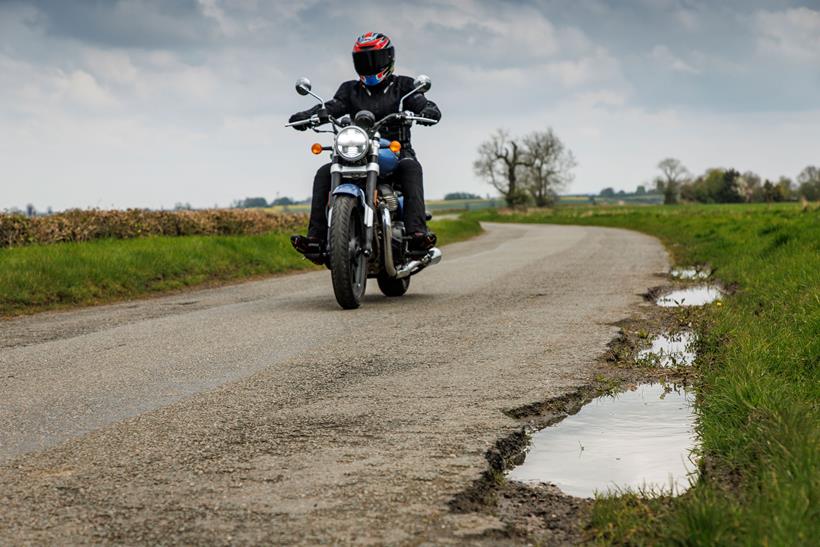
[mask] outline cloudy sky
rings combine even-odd
[[[806,165],[820,161],[820,0],[611,0],[387,2],[377,11],[369,1],[155,0],[0,0],[0,209],[32,203],[39,207],[169,207],[178,201],[200,206],[224,205],[244,196],[309,196],[312,174],[320,161],[307,150],[317,137],[283,128],[288,115],[313,104],[293,91],[293,80],[306,74],[320,94],[332,95],[339,83],[353,76],[349,50],[356,35],[372,29],[390,35],[396,46],[400,74],[428,73],[434,82],[430,96],[445,114],[440,125],[415,131],[414,143],[425,166],[427,196],[437,198],[450,191],[488,192],[490,188],[473,176],[471,166],[478,143],[499,126],[518,134],[551,126],[575,153],[579,164],[570,192],[596,192],[606,185],[629,190],[653,177],[656,163],[665,156],[677,156],[695,173],[716,165],[755,170],[765,177],[794,176]]]

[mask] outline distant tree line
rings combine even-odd
[[[572,170],[577,164],[573,154],[550,128],[543,131],[536,131],[519,138],[511,137],[509,133],[503,130],[498,130],[486,141],[479,146],[477,159],[473,165],[475,173],[499,191],[509,206],[516,207],[532,204],[541,207],[552,205],[557,201],[557,192],[568,184],[573,178]]]
[[[634,193],[630,193],[623,190],[616,191],[611,187],[607,187],[600,191],[599,196],[606,198],[613,198],[631,196],[644,196],[659,193],[656,189],[647,190],[645,185],[638,185]]]
[[[277,206],[285,206],[294,205],[302,203],[309,203],[310,199],[299,201],[289,197],[278,197],[269,202],[263,197],[247,197],[241,200],[235,200],[231,205],[232,208],[263,208]]]
[[[452,193],[445,194],[444,199],[445,201],[462,200],[474,200],[483,199],[479,195],[467,192],[454,192]]]
[[[814,166],[807,166],[797,177],[796,182],[784,175],[775,181],[764,179],[752,171],[741,172],[735,169],[711,168],[701,175],[693,177],[678,159],[666,158],[657,165],[662,174],[655,179],[656,191],[664,194],[664,203],[673,204],[681,201],[704,203],[728,203],[792,201],[802,198],[812,201],[820,200],[820,169]]]

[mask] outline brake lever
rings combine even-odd
[[[294,127],[311,124],[313,119],[309,118],[307,119],[285,124],[285,127]]]
[[[405,113],[401,112],[397,112],[399,113],[394,113],[387,116],[377,122],[372,128],[377,131],[383,126],[392,120],[397,119],[401,121],[405,120]]]
[[[428,123],[434,125],[438,123],[438,120],[417,116],[411,112],[405,112],[404,117],[408,124],[412,124],[412,122],[421,122]]]

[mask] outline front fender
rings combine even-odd
[[[365,195],[364,190],[355,184],[345,183],[336,187],[333,191],[331,196],[348,195],[357,198],[364,211],[364,221],[366,226],[369,227],[373,226],[374,212],[372,208],[368,206]],[[332,206],[328,216],[328,226],[330,226],[332,219]]]
[[[354,184],[348,183],[343,183],[338,186],[333,190],[332,194],[333,196],[342,195],[349,195],[358,198],[361,205],[364,206],[366,205],[366,201],[364,191],[358,186]]]

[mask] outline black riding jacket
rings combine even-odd
[[[400,98],[414,89],[413,79],[407,76],[393,75],[377,86],[368,87],[356,79],[342,83],[332,100],[325,103],[329,114],[336,118],[347,114],[353,117],[361,110],[367,110],[373,113],[377,121],[390,114],[398,112]],[[405,100],[403,108],[420,115],[424,110],[424,116],[437,121],[441,119],[441,113],[436,104],[428,99],[421,93],[416,93]],[[405,128],[405,139],[400,139],[401,121],[392,121],[380,129],[381,137],[390,140],[400,140],[403,148],[412,149],[409,126]],[[306,119],[315,114],[322,108],[320,104],[308,110],[298,113],[291,117],[291,122]]]

